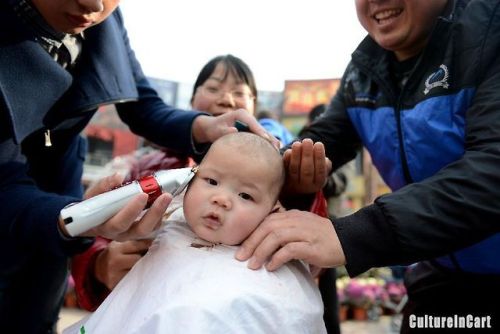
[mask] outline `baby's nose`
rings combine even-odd
[[[226,195],[222,194],[217,194],[213,196],[212,197],[212,203],[221,207],[222,207],[227,210],[230,209],[231,209],[232,206],[230,198]]]

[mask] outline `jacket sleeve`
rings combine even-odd
[[[12,161],[1,161],[0,166],[0,202],[2,206],[0,216],[0,235],[4,241],[3,246],[7,252],[9,245],[18,247],[22,249],[48,252],[55,256],[62,257],[74,254],[87,248],[93,240],[89,238],[66,238],[61,235],[57,224],[61,209],[68,204],[80,200],[77,198],[58,195],[40,190],[28,175],[26,165],[20,162]]]
[[[500,174],[497,169],[500,164],[500,66],[500,57],[492,61],[482,63],[482,68],[487,69],[478,86],[472,105],[466,112],[466,127],[465,152],[462,158],[446,166],[434,175],[420,182],[411,184],[393,193],[379,197],[373,205],[367,207],[348,217],[337,219],[334,224],[347,259],[347,269],[350,275],[356,275],[372,267],[408,263],[444,255],[474,244],[500,231],[500,206],[498,202],[500,195]],[[498,41],[500,30],[497,26],[496,31]]]
[[[133,50],[131,49],[129,40],[120,11],[116,10],[114,14],[120,25],[124,42],[128,52],[128,56],[133,72],[139,97],[138,101],[118,104],[116,106],[120,118],[130,127],[131,131],[150,140],[155,143],[184,154],[193,154],[195,150],[191,134],[191,127],[194,119],[203,114],[196,111],[190,111],[177,109],[164,103],[157,93],[151,86],[143,72]]]

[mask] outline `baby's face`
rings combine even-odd
[[[218,147],[210,149],[199,168],[196,177],[192,182],[184,198],[184,211],[187,222],[195,233],[201,238],[211,242],[232,245],[240,244],[262,221],[270,212],[275,203],[271,182],[266,172],[267,168],[264,161],[259,161],[243,155],[231,146]]]

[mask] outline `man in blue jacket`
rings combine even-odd
[[[206,144],[226,133],[238,131],[232,126],[236,120],[244,121],[256,133],[267,136],[266,132],[243,110],[217,117],[212,117],[193,111],[178,110],[164,104],[148,83],[131,48],[118,6],[119,0],[5,0],[0,3],[0,233],[1,240],[0,309],[0,331],[7,333],[53,333],[64,291],[68,257],[88,247],[96,234],[123,240],[147,234],[155,227],[170,201],[170,195],[161,195],[138,224],[133,222],[145,206],[147,195],[139,195],[114,217],[85,237],[71,238],[66,235],[58,214],[64,206],[82,199],[81,175],[86,146],[79,135],[100,105],[114,103],[122,120],[136,133],[156,143],[187,154],[200,153]],[[105,190],[106,181],[99,186]]]
[[[335,169],[351,159],[362,145],[369,151],[376,167],[393,192],[376,199],[374,203],[349,216],[333,220],[333,224],[308,212],[292,211],[270,215],[243,245],[238,255],[239,260],[250,258],[249,267],[259,269],[267,260],[266,269],[274,270],[289,259],[298,258],[323,267],[345,265],[350,275],[355,276],[372,267],[416,263],[408,272],[406,278],[409,299],[403,331],[427,328],[494,328],[497,333],[500,327],[498,300],[500,293],[500,172],[500,57],[500,0],[406,0],[386,1],[356,0],[357,17],[369,34],[355,51],[342,79],[339,90],[325,114],[301,135],[302,143],[294,143],[285,156],[296,190],[314,190],[322,187],[327,168],[324,161],[325,151]]]

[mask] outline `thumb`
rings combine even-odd
[[[238,129],[236,127],[232,126],[227,126],[229,127],[224,127],[222,132],[222,136],[225,135],[238,132]]]

